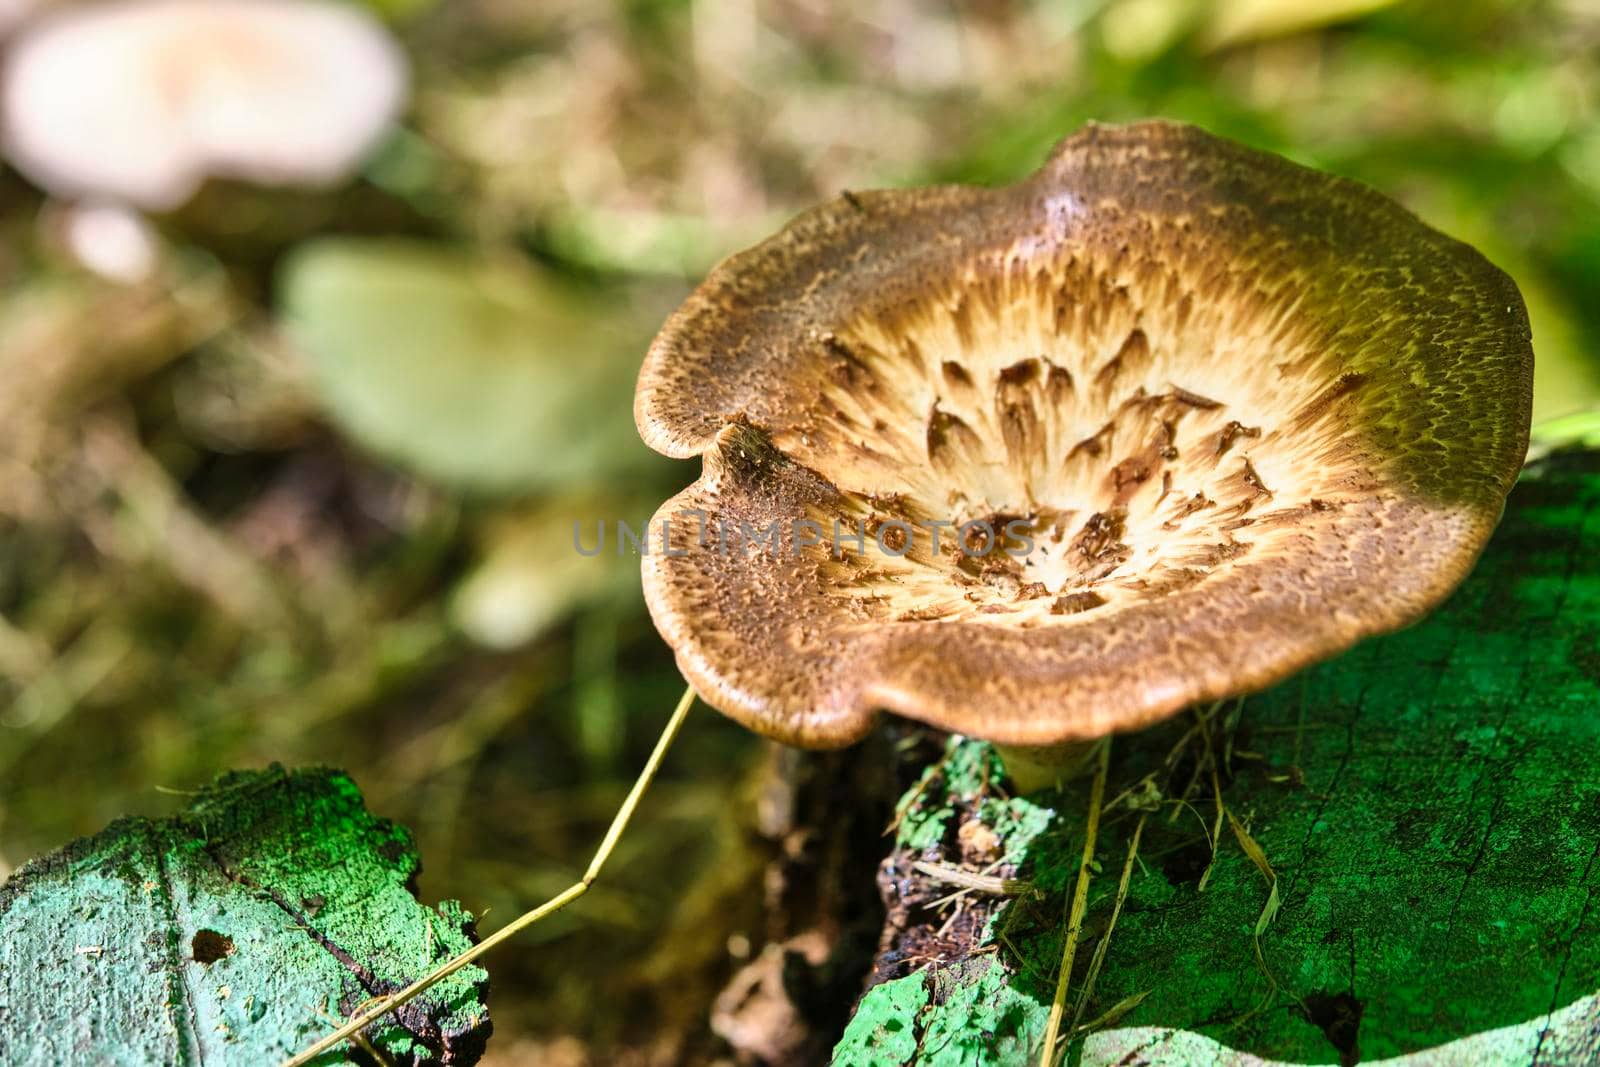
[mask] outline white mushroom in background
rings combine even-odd
[[[328,186],[347,176],[385,133],[405,101],[408,77],[404,56],[382,25],[354,5],[325,0],[122,0],[108,4],[63,10],[21,29],[10,45],[0,84],[0,143],[9,161],[30,180],[58,196],[122,202],[157,212],[182,206],[211,175],[270,185]]]

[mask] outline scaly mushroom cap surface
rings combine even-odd
[[[881,709],[1007,745],[1058,744],[1138,728],[1195,702],[1250,692],[1430,610],[1465,576],[1498,519],[1527,447],[1533,361],[1525,308],[1513,281],[1478,254],[1369,189],[1174,123],[1150,122],[1123,127],[1089,126],[1061,144],[1037,174],[1009,188],[926,188],[849,195],[804,214],[768,241],[721,264],[666,324],[645,359],[635,413],[644,440],[671,457],[703,456],[702,477],[658,511],[650,533],[669,532],[642,561],[648,607],[686,675],[707,701],[763,735],[818,748],[859,740]],[[961,551],[948,527],[935,553],[930,522],[979,522]],[[1031,551],[1002,529],[1031,530]]]

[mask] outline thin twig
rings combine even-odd
[[[1075,1034],[1078,1030],[1111,942],[1111,937],[1128,893],[1133,866],[1137,857],[1143,830],[1149,813],[1142,813],[1135,827],[1121,874],[1112,912],[1105,932],[1097,945],[1078,1000],[1069,1034]]]
[[[642,771],[617,813],[581,880],[539,906],[525,913],[470,948],[460,953],[398,992],[383,998],[345,1023],[335,1031],[283,1063],[280,1067],[301,1067],[359,1032],[526,928],[561,910],[587,892],[596,879],[631,819],[645,791],[651,783],[696,697],[693,688],[688,686],[679,701]]]
[[[1003,878],[971,872],[952,866],[921,861],[915,861],[912,868],[936,881],[991,896],[1013,897],[1026,895],[1034,889],[1032,883],[1024,880]]]
[[[1041,1067],[1051,1067],[1055,1060],[1055,1054],[1073,962],[1085,914],[1095,846],[1109,766],[1110,743],[1108,738],[1101,748],[1090,792],[1085,842],[1070,909],[1061,965],[1047,1025],[1040,1061]]]

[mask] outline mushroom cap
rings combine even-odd
[[[29,179],[57,195],[122,201],[155,211],[181,207],[209,175],[265,184],[324,186],[346,177],[393,121],[405,98],[408,70],[403,56],[382,25],[354,5],[323,0],[124,0],[59,11],[24,29],[11,46],[0,83],[0,131],[8,157]]]
[[[1175,123],[1147,122],[1121,127],[1090,125],[1060,144],[1037,174],[1004,189],[952,187],[850,194],[802,215],[769,240],[720,264],[665,325],[646,357],[636,394],[635,419],[646,442],[672,457],[703,456],[702,477],[660,509],[650,528],[667,542],[642,560],[648,608],[687,677],[708,702],[755,730],[789,743],[826,748],[859,740],[881,709],[1005,745],[1050,745],[1139,728],[1194,703],[1247,693],[1428,612],[1465,576],[1494,527],[1527,448],[1533,362],[1525,307],[1513,282],[1470,247],[1440,234],[1377,192]],[[987,553],[934,549],[928,522],[1021,521],[1032,545],[995,536]]]

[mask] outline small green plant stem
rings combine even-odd
[[[586,893],[593,884],[627,826],[677,734],[694,700],[694,689],[688,686],[679,701],[642,771],[617,813],[581,880],[537,907],[523,914],[470,948],[460,953],[401,990],[375,1002],[328,1035],[283,1063],[280,1067],[303,1067],[341,1042],[352,1037],[383,1016],[407,1003],[428,989],[528,927],[561,910]]]
[[[1040,1058],[1040,1067],[1052,1067],[1064,1012],[1070,976],[1087,906],[1087,898],[1103,799],[1109,767],[1110,744],[1108,739],[1100,748],[1091,786],[1083,852],[1069,912],[1061,965],[1049,1016]]]

